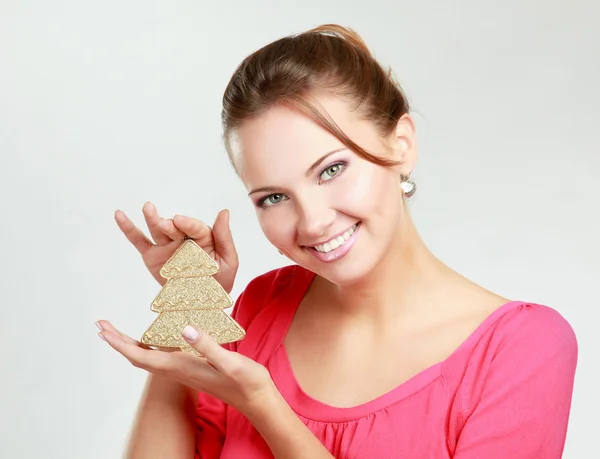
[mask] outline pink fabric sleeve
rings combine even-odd
[[[198,402],[196,408],[196,446],[195,459],[219,459],[225,441],[227,408],[225,403],[209,395],[200,392],[198,395]],[[244,294],[243,292],[236,301],[230,316],[237,321],[237,313]],[[222,346],[231,351],[237,351],[237,343],[227,343]]]
[[[196,424],[197,430],[195,459],[219,459],[225,440],[227,415],[227,405],[220,400],[203,393],[199,393],[196,411]],[[247,332],[253,320],[271,296],[273,284],[277,276],[281,270],[274,270],[253,279],[235,302],[231,315]],[[238,342],[224,344],[223,347],[231,351],[238,352]]]
[[[471,391],[463,405],[471,407],[464,414],[465,421],[458,438],[454,459],[559,459],[562,455],[567,429],[578,351],[576,337],[568,322],[555,310],[541,305],[528,305],[519,313],[511,316],[503,326],[504,336],[494,352],[489,365],[482,365],[476,380],[471,382]]]

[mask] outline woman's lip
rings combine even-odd
[[[329,263],[340,259],[346,256],[351,250],[360,231],[361,223],[359,222],[355,230],[348,240],[342,245],[326,253],[317,251],[315,248],[307,248],[313,256],[322,262]]]
[[[324,241],[316,243],[309,245],[303,245],[300,247],[306,248],[310,248],[314,249],[316,246],[325,244],[326,243],[330,242],[338,237],[343,235],[346,232],[356,225],[358,229],[359,224],[360,225],[361,221],[358,221],[346,229]]]

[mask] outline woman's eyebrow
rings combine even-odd
[[[342,147],[329,152],[325,154],[312,164],[307,170],[305,174],[308,178],[318,167],[324,161],[330,156],[334,154],[347,149],[347,147]],[[279,190],[276,188],[271,186],[267,186],[251,190],[248,194],[248,196],[258,192],[276,192]]]
[[[336,153],[347,149],[347,147],[342,147],[325,154],[311,165],[308,169],[305,175],[310,176],[327,157]]]
[[[248,196],[258,192],[276,192],[277,190],[277,188],[270,186],[266,186],[268,187],[263,187],[255,189],[254,189],[248,193]]]

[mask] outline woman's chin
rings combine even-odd
[[[313,265],[307,268],[314,272],[321,277],[338,286],[343,287],[348,287],[360,283],[369,277],[373,270],[370,262],[363,259],[360,263],[356,262],[352,263],[337,263],[321,264],[318,266]]]

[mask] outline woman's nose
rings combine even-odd
[[[335,211],[326,205],[312,203],[300,207],[299,212],[298,234],[302,237],[304,243],[308,244],[316,242],[320,242],[320,238],[324,235],[335,219]]]

